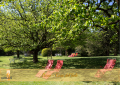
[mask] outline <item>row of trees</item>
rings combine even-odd
[[[103,34],[96,38],[102,42],[101,46],[104,47],[103,52],[104,55],[109,55],[109,52],[111,48],[117,53],[118,51],[118,39],[119,32],[118,25],[119,20],[120,22],[120,18],[118,15],[119,11],[118,10],[118,5],[116,1],[114,0],[110,0],[109,2],[106,0],[100,0],[100,3],[96,0],[21,0],[15,1],[17,0],[12,0],[9,2],[1,1],[4,2],[4,7],[2,6],[0,10],[0,44],[1,48],[2,48],[7,51],[12,50],[17,51],[18,54],[20,50],[25,50],[23,51],[29,50],[33,51],[33,62],[37,62],[38,60],[37,56],[39,51],[44,48],[48,47],[52,48],[52,47],[60,45],[64,47],[66,49],[66,53],[69,48],[73,48],[79,45],[86,45],[86,41],[88,45],[90,41],[92,41],[90,45],[87,46],[90,47],[95,38],[90,38],[88,37],[94,34],[93,31],[91,34],[91,30],[93,30],[99,34],[99,33]],[[108,4],[111,2],[113,4]],[[96,41],[96,46],[98,44]]]

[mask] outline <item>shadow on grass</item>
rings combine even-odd
[[[25,58],[28,60],[33,60],[33,56],[32,58]],[[43,58],[38,58],[38,60],[41,59]]]
[[[62,60],[64,61],[62,68],[63,69],[102,69],[100,66],[104,67],[106,64],[107,60],[106,56],[105,58],[103,58],[99,57],[101,58],[84,58],[70,59],[66,59]],[[39,62],[35,63],[34,63],[31,61],[27,62],[29,61],[27,61],[23,63],[24,62],[20,63],[11,63],[10,66],[11,68],[16,69],[42,69],[46,67],[44,66],[46,66],[48,61],[46,60],[41,60],[41,58],[38,58]],[[118,61],[117,57],[116,59],[116,64],[114,68],[119,68],[119,65],[120,61]],[[57,60],[59,59],[54,60],[54,62],[52,68],[56,68],[55,67],[57,63]],[[32,60],[32,58],[27,58],[28,60]]]
[[[0,60],[0,62],[4,62],[2,61]]]
[[[110,82],[114,84],[112,85],[120,85],[120,82]]]
[[[81,81],[87,83],[91,83],[93,81]]]
[[[30,62],[32,61],[28,62],[28,61],[20,63],[11,63],[10,66],[11,68],[16,69],[43,69],[43,66],[45,66],[47,61],[44,60],[43,62],[42,60],[36,63]],[[29,60],[29,59],[28,58],[28,60]]]

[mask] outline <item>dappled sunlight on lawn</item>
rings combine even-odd
[[[87,57],[88,58],[81,57],[83,58],[79,57],[71,57],[73,58],[67,57],[52,57],[52,58],[54,61],[52,68],[54,68],[57,63],[58,58],[60,61],[61,59],[65,61],[64,62],[62,68],[63,69],[101,69],[100,65],[101,66],[104,67],[107,61],[107,57],[96,57],[98,58],[94,57],[95,58]],[[35,63],[33,63],[33,58],[27,57],[29,58],[25,58],[27,61],[23,63],[24,62],[18,63],[11,63],[10,66],[11,68],[18,69],[26,69],[24,68],[29,69],[44,69],[44,68],[47,64],[48,61],[46,60],[48,60],[47,57],[38,57],[39,62]],[[116,64],[114,68],[118,68],[119,61],[116,61]]]
[[[54,68],[56,66],[58,58],[60,60],[62,59],[64,62],[62,68],[63,69],[101,69],[101,67],[104,67],[107,61],[107,58],[110,58],[105,56],[100,57],[96,56],[98,57],[71,57],[73,58],[69,57],[65,57],[53,56],[52,58],[54,61],[52,68]],[[1,57],[1,61],[3,62],[0,62],[1,65],[3,64],[7,64],[8,65],[4,65],[0,67],[2,68],[6,68],[19,69],[45,69],[43,68],[47,65],[48,59],[52,59],[51,58],[50,56],[47,60],[47,57],[38,56],[38,61],[40,62],[34,63],[33,62],[33,57],[27,57],[21,56],[27,60],[24,62],[17,62],[17,60],[14,64],[13,62],[10,64],[9,58],[13,58],[13,56],[9,56],[7,57]],[[120,61],[117,59],[120,57],[116,56],[116,63],[114,68],[119,68],[119,65]]]

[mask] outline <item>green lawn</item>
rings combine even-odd
[[[46,81],[42,82],[34,81],[18,81],[20,82],[16,81],[12,81],[10,82],[0,82],[0,85],[120,85],[120,83],[116,82],[103,82],[105,81],[97,82],[90,82],[92,81],[88,82],[90,81],[80,82],[82,81],[78,82],[72,82],[68,81],[70,82],[66,82],[58,81],[60,82],[54,81]]]
[[[119,56],[105,56],[89,57],[71,57],[63,56],[61,57],[55,57],[51,58],[54,59],[54,63],[52,67],[54,68],[56,64],[58,59],[63,59],[64,61],[64,63],[62,69],[101,69],[100,66],[104,67],[106,63],[107,58],[116,58],[117,62],[116,60],[116,64],[114,68],[114,69],[118,69],[120,64],[120,60]],[[42,67],[45,67],[47,63],[47,57],[38,56],[38,58],[39,62],[37,63],[33,63],[32,60],[33,62],[32,56],[30,57],[25,57],[21,55],[21,57],[24,57],[27,61],[23,63],[24,62],[19,63],[18,60],[14,63],[10,64],[9,58],[13,58],[13,56],[0,56],[0,68],[9,69],[45,69]],[[0,82],[0,85],[97,85],[95,84],[102,85],[120,85],[120,83],[118,82],[114,82],[108,81],[110,82],[98,81],[100,82],[95,81],[91,82],[93,81],[79,81],[75,82],[71,81],[72,82],[68,82],[60,81],[62,82],[54,81],[8,81],[6,82]],[[4,65],[2,64],[6,64],[6,66]],[[50,60],[50,57],[49,58]]]

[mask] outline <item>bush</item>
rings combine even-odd
[[[50,56],[51,52],[50,48],[45,48],[41,51],[43,52],[41,53],[43,57]]]
[[[80,45],[76,47],[75,50],[76,53],[80,54],[80,56],[88,56],[87,48],[84,46],[80,46]]]
[[[80,55],[81,51],[82,46],[77,46],[75,49],[75,53],[79,53]]]

